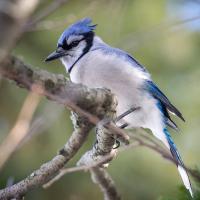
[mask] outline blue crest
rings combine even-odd
[[[63,44],[64,40],[70,36],[71,35],[79,35],[87,33],[93,31],[97,25],[92,25],[92,20],[89,18],[85,18],[83,19],[78,21],[70,26],[66,29],[65,30],[60,37],[58,41],[58,42],[57,46],[59,44]]]

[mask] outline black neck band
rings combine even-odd
[[[86,46],[83,50],[83,52],[76,61],[72,64],[68,70],[68,72],[69,74],[72,70],[74,66],[85,54],[89,52],[90,48],[92,47],[94,35],[94,32],[90,32],[86,34],[85,33],[84,37],[87,45]]]
[[[88,51],[83,53],[82,53],[80,57],[72,64],[68,70],[68,73],[70,73],[76,63],[87,53],[88,53]]]

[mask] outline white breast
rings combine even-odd
[[[103,88],[101,87],[109,88],[117,96],[118,102],[117,113],[118,115],[126,111],[131,107],[135,107],[138,106],[143,107],[144,102],[146,105],[144,110],[152,110],[154,107],[154,103],[152,99],[142,93],[140,89],[142,86],[144,79],[148,78],[145,73],[137,68],[135,68],[124,59],[120,58],[116,56],[107,55],[100,51],[91,51],[85,55],[77,64],[72,70],[70,75],[72,82],[77,83],[81,83],[91,88],[98,87]],[[138,114],[134,113],[126,117],[125,120],[130,123],[135,127],[143,127],[146,120],[146,116],[140,111],[136,113]]]

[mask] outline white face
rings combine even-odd
[[[72,46],[71,47],[70,49],[66,51],[67,55],[60,58],[61,62],[65,67],[67,71],[81,55],[82,55],[83,51],[85,48],[87,44],[85,40],[83,38],[85,37],[81,36],[69,36],[71,37],[67,38],[66,42],[68,46]]]

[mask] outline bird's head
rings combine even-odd
[[[47,57],[45,61],[51,61],[60,58],[64,65],[69,65],[76,61],[81,56],[88,52],[92,45],[94,36],[94,32],[96,25],[91,24],[92,22],[90,18],[85,18],[79,21],[78,21],[67,28],[61,35],[58,41],[57,45],[57,49]]]

